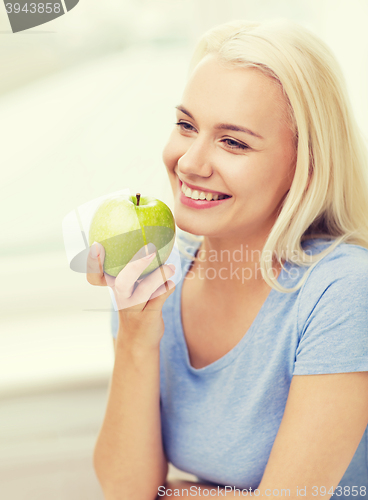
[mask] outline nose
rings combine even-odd
[[[193,175],[204,177],[209,177],[213,172],[213,168],[210,155],[210,146],[203,140],[197,138],[192,143],[185,153],[178,160],[178,171],[188,176]]]

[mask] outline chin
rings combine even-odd
[[[199,223],[199,221],[193,220],[193,218],[186,216],[181,216],[178,212],[174,210],[174,215],[176,226],[183,231],[187,232],[191,234],[201,236],[210,235],[208,231],[208,224],[203,228],[203,223]]]
[[[184,222],[177,219],[176,220],[175,218],[177,227],[183,231],[196,235],[202,235],[203,233],[196,228],[195,229],[195,224],[188,222]]]

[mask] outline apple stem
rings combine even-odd
[[[136,196],[137,202],[137,206],[139,206],[140,196],[141,196],[140,193],[137,193]]]

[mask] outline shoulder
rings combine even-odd
[[[320,259],[310,272],[300,291],[299,300],[300,319],[305,319],[318,303],[321,307],[321,311],[335,311],[335,315],[341,313],[348,308],[351,312],[363,309],[368,309],[368,249],[357,245],[346,243],[341,243]],[[318,241],[304,247],[312,254],[327,251],[330,243]]]
[[[306,291],[317,286],[319,288],[340,282],[351,285],[356,282],[360,282],[363,284],[367,281],[368,275],[368,249],[361,246],[347,243],[341,243],[332,250],[328,252],[330,244],[319,240],[316,242],[305,245],[305,250],[313,255],[321,253],[327,252],[317,263],[311,271],[304,285],[304,290]]]
[[[300,291],[298,298],[297,317],[297,329],[299,338],[293,375],[324,374],[363,371],[368,371],[368,249],[355,245],[342,243],[322,258],[310,272]]]

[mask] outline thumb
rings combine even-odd
[[[91,285],[107,286],[106,281],[103,270],[103,266],[105,257],[105,250],[103,246],[98,242],[94,242],[91,246],[88,254],[87,261],[87,280]]]

